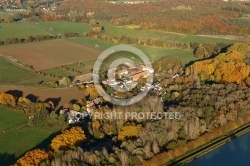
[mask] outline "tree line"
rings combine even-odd
[[[26,38],[7,38],[6,40],[2,41],[0,41],[0,45],[14,44],[23,43],[37,42],[46,40],[59,39],[64,38],[60,35],[56,35],[54,36],[48,35],[38,35],[34,36],[29,36]],[[64,37],[68,38],[75,37],[79,37],[79,34],[78,33],[70,32],[65,32],[64,35]]]
[[[29,99],[25,97],[21,96],[15,96],[9,93],[0,93],[0,104],[9,107],[14,108],[14,109],[26,114],[34,116],[32,117],[34,118],[30,119],[29,124],[32,125],[38,124],[38,123],[43,121],[49,114],[49,113],[53,111],[55,107],[53,102],[51,101],[46,102],[42,101],[32,101]],[[36,98],[36,96],[33,96],[33,98]]]

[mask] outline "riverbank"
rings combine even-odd
[[[234,138],[238,137],[250,131],[250,118],[249,116],[245,116],[243,120],[243,118],[238,118],[235,120],[219,128],[215,129],[210,133],[204,134],[206,135],[201,136],[195,140],[186,143],[185,145],[177,147],[176,149],[165,152],[158,154],[149,160],[144,162],[142,166],[162,166],[171,165],[169,166],[183,165],[219,147],[223,145],[228,142]],[[177,158],[173,158],[173,156],[177,156],[177,151],[179,154]],[[226,133],[228,134],[223,134]]]
[[[171,166],[182,165],[186,164],[199,157],[200,157],[205,154],[225,144],[230,141],[236,137],[239,137],[246,133],[250,131],[250,123],[247,124],[237,129],[226,135],[224,135],[207,144],[184,156],[172,162],[168,162],[167,165]],[[165,166],[165,164],[163,165]]]

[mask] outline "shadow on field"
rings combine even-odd
[[[56,138],[54,137],[62,132],[60,131],[52,133],[49,137],[48,137],[34,147],[27,151],[27,152],[35,149],[43,149],[47,151],[48,151],[49,147],[49,145],[50,145],[53,138]],[[24,153],[23,154],[19,156],[19,158],[23,156],[26,152]]]
[[[52,101],[54,104],[55,108],[58,106],[61,100],[61,97],[57,97],[59,98],[48,98],[44,101],[47,102]]]
[[[31,102],[37,102],[37,101],[39,97],[32,94],[30,94],[25,97],[25,98],[29,99]]]
[[[23,92],[19,90],[10,90],[4,93],[10,94],[16,97],[17,98],[22,97],[23,96]]]
[[[0,166],[8,166],[12,164],[14,164],[14,163],[16,160],[16,156],[13,154],[4,153],[0,153]]]
[[[54,137],[62,132],[60,131],[56,132],[55,132],[50,135],[50,136],[45,139],[40,143],[30,150],[35,149],[45,149],[47,151],[49,149],[49,145],[50,145],[53,138],[56,138]]]

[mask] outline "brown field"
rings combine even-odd
[[[14,86],[0,86],[0,93],[10,91],[19,91],[23,92],[23,96],[25,97],[31,94],[37,96],[38,98],[38,100],[44,101],[49,98],[54,98],[52,99],[61,98],[60,102],[59,102],[58,106],[62,106],[64,104],[69,102],[74,99],[79,99],[84,97],[83,93],[75,89],[71,88],[54,89],[46,88],[34,88],[30,87]]]
[[[82,61],[80,62],[96,59],[99,55],[101,51],[75,43],[67,41],[63,39],[56,40],[52,40],[46,41],[21,44],[2,46],[0,48],[0,54],[3,53],[14,57],[24,63],[30,65],[34,67],[36,71],[48,69],[56,67],[63,65],[71,64],[75,62]]]

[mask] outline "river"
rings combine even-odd
[[[185,165],[186,166],[222,166],[226,165],[227,166],[250,166],[250,132],[247,133],[237,138],[235,138],[229,142],[218,148],[200,157]]]

